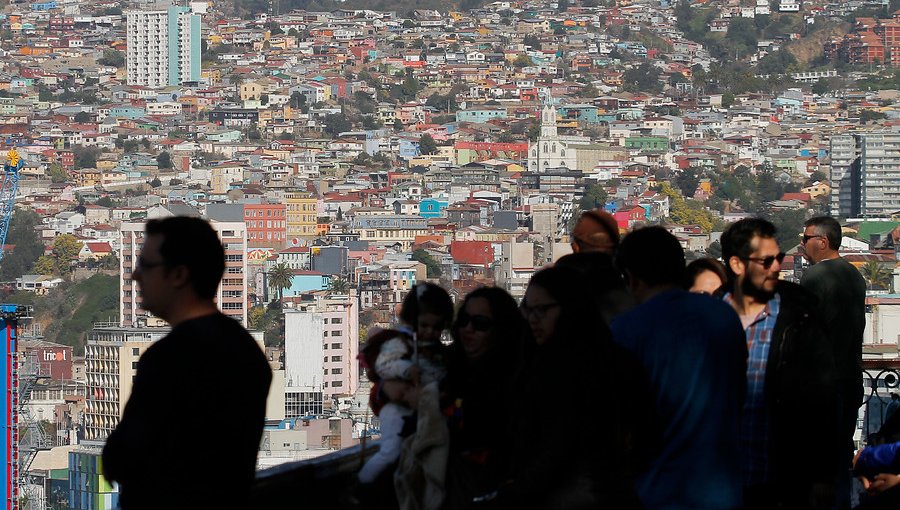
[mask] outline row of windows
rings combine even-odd
[[[343,336],[342,331],[338,330],[335,330],[330,332],[330,336],[333,337],[339,337]],[[324,331],[323,334],[324,338],[329,336],[329,331]]]
[[[274,223],[270,220],[263,222],[262,220],[256,221],[251,220],[247,222],[249,228],[285,228],[285,221],[275,221]]]
[[[330,368],[332,376],[333,375],[338,375],[342,374],[342,369],[340,368],[332,368],[331,370]],[[329,369],[323,369],[324,375],[328,375],[329,373]]]
[[[334,318],[330,319],[330,324],[342,324],[342,318]],[[329,324],[329,318],[325,318],[324,320],[324,324]]]
[[[341,362],[342,360],[342,356],[332,356],[330,361],[333,362]],[[329,357],[327,356],[325,356],[323,360],[325,363],[329,362]]]
[[[279,232],[264,232],[249,232],[249,239],[254,240],[282,240],[286,239],[286,234]]]

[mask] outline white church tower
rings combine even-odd
[[[557,132],[556,120],[557,116],[556,107],[548,101],[542,106],[541,117],[541,126],[540,135],[536,142],[529,142],[528,165],[528,172],[544,172],[550,169],[557,169],[562,168],[572,170],[577,168],[576,150],[569,147],[568,143],[562,141]]]

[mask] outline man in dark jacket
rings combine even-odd
[[[866,284],[859,271],[839,255],[842,238],[841,226],[836,219],[822,215],[807,221],[802,240],[804,256],[813,265],[804,272],[801,285],[817,297],[821,314],[836,363],[838,389],[841,399],[842,452],[838,460],[845,466],[849,466],[854,452],[853,436],[857,426],[858,412],[863,400],[863,383],[861,363],[863,337],[865,328],[865,304]],[[843,469],[838,482],[838,493],[837,510],[850,509],[850,482],[849,469]]]
[[[225,269],[225,253],[221,242],[209,224],[198,218],[174,217],[147,222],[145,240],[133,274],[142,289],[142,307],[171,324],[170,333],[150,346],[140,358],[131,394],[117,428],[108,437],[103,453],[104,476],[120,485],[120,507],[124,510],[153,509],[248,508],[265,416],[265,406],[272,375],[262,350],[241,324],[219,312],[213,299]]]
[[[837,458],[839,419],[833,356],[814,306],[815,298],[800,286],[779,280],[780,265],[784,257],[775,239],[775,227],[766,220],[751,218],[734,223],[722,236],[723,257],[731,282],[724,299],[738,313],[746,334],[749,353],[747,368],[747,389],[740,437],[743,461],[745,509],[787,509],[830,508],[834,498],[833,486],[837,471]]]

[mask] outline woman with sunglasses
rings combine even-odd
[[[498,490],[506,478],[510,453],[509,428],[510,418],[515,412],[512,395],[523,358],[522,344],[523,322],[515,300],[504,290],[493,287],[482,287],[468,294],[463,302],[452,330],[453,338],[445,387],[450,444],[446,487],[447,509],[484,508],[497,496]]]
[[[637,360],[627,351],[613,342],[611,336],[578,272],[566,267],[551,267],[535,274],[530,281],[521,309],[534,350],[521,387],[518,414],[527,413],[515,433],[513,481],[509,488],[507,506],[573,510],[593,508],[641,508],[632,480],[655,453],[659,438],[658,426],[652,409],[649,382]],[[600,416],[587,426],[572,421],[591,414]],[[526,412],[537,405],[566,412]]]

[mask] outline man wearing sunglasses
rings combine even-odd
[[[819,306],[838,370],[838,387],[841,397],[842,419],[842,444],[841,461],[848,466],[853,456],[853,438],[859,409],[863,398],[863,385],[861,363],[861,353],[865,322],[865,302],[866,284],[859,271],[840,256],[838,251],[842,240],[841,226],[834,218],[823,216],[812,218],[806,222],[802,238],[802,249],[804,257],[813,265],[803,272],[801,285],[811,291],[819,300]],[[841,471],[844,475],[838,485],[838,510],[850,507],[850,475],[848,469]]]
[[[743,462],[745,510],[778,508],[807,509],[831,508],[838,468],[837,458],[839,417],[835,389],[835,375],[833,355],[826,338],[822,320],[815,310],[815,297],[798,285],[778,280],[784,255],[775,239],[776,229],[770,222],[756,217],[735,222],[722,234],[723,257],[730,280],[724,299],[737,312],[745,331],[749,354],[747,366],[747,388],[740,435]]]

